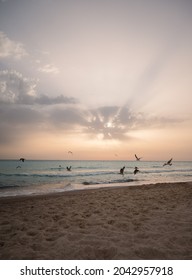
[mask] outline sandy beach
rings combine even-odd
[[[43,196],[23,197],[14,197],[0,198],[0,259],[32,259],[75,259],[109,259],[130,259],[140,260],[144,259],[183,260],[192,259],[192,182],[160,184],[103,189],[69,192]]]

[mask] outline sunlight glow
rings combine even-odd
[[[104,127],[107,128],[111,128],[115,127],[114,123],[110,122],[108,122],[104,124]]]

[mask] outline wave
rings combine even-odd
[[[0,183],[0,190],[7,189],[13,189],[14,187],[14,189],[22,187],[19,185],[1,185]]]
[[[89,169],[85,170],[85,172],[80,171],[76,170],[73,173],[73,169],[71,172],[61,173],[52,172],[38,173],[26,173],[28,172],[22,173],[23,172],[15,173],[0,173],[0,177],[27,177],[56,178],[66,178],[96,176],[116,175],[120,175],[118,171],[114,170],[99,170],[95,168],[95,170]],[[151,174],[176,173],[186,175],[183,173],[186,173],[190,175],[192,173],[192,169],[167,169],[163,168],[159,169],[144,169],[143,171],[141,167],[140,169],[140,174]],[[133,170],[132,170],[127,169],[125,173],[125,176],[132,174],[133,174]],[[58,168],[54,168],[51,170],[57,170],[58,172]]]
[[[115,183],[119,184],[133,182],[140,181],[136,179],[126,179],[122,180],[120,179],[118,180],[108,180],[104,181],[104,180],[99,182],[91,181],[90,182],[86,181],[82,182],[83,185],[93,185],[108,184],[117,184]]]
[[[140,169],[140,172],[143,173],[159,173],[157,174],[162,173],[173,173],[175,172],[180,173],[184,173],[188,172],[191,173],[192,171],[192,169],[169,169],[165,170],[167,169],[155,170],[152,169],[148,170],[144,170]]]
[[[58,178],[62,177],[66,178],[73,177],[80,177],[95,176],[112,175],[120,174],[118,172],[114,172],[110,171],[109,172],[101,171],[99,172],[98,172],[76,173],[69,172],[65,174],[49,174],[47,173],[43,174],[39,173],[10,173],[12,174],[4,173],[0,173],[0,176],[13,177],[43,177]]]

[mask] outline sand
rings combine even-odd
[[[23,259],[37,260],[60,259],[71,260],[82,259],[86,260],[107,259],[151,260],[155,259],[168,260],[183,260],[192,259],[192,182],[176,183],[121,187],[121,188],[102,189],[71,192],[42,196],[26,197],[0,198],[0,259]]]

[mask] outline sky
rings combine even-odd
[[[192,160],[192,22],[192,0],[186,0],[24,0],[0,0],[0,159],[11,159],[23,157],[28,159],[123,160],[134,160],[134,153],[146,160],[169,160],[172,156],[174,160]],[[68,153],[69,149],[74,154]]]

